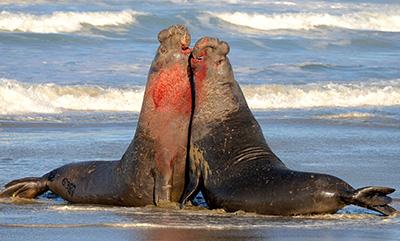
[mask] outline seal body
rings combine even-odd
[[[392,193],[394,189],[382,187],[369,187],[356,190],[344,181],[336,177],[323,174],[294,171],[286,167],[284,163],[272,152],[266,142],[261,129],[248,107],[243,94],[238,84],[234,78],[232,68],[226,55],[229,51],[229,45],[225,42],[212,38],[204,37],[197,42],[192,52],[191,66],[194,74],[195,100],[195,106],[192,120],[190,144],[190,158],[188,168],[189,177],[182,201],[183,204],[201,190],[210,208],[222,208],[228,211],[234,211],[241,210],[263,214],[276,215],[295,215],[329,213],[333,213],[348,204],[354,204],[372,209],[387,215],[394,213],[394,209],[387,205],[391,200],[386,194]]]
[[[188,131],[192,107],[191,87],[189,77],[188,61],[190,53],[190,35],[185,27],[181,25],[175,25],[161,31],[158,36],[160,44],[150,69],[142,106],[135,135],[127,150],[119,161],[94,161],[69,164],[56,169],[38,178],[32,177],[19,179],[6,184],[5,189],[0,192],[0,197],[15,196],[19,197],[32,198],[48,190],[71,202],[131,206],[142,206],[152,204],[159,205],[163,203],[178,202],[184,189],[185,173],[185,166],[187,153]]]

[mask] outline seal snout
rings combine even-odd
[[[183,36],[182,36],[180,41],[181,45],[181,49],[184,51],[189,49],[190,51],[189,45],[190,47],[191,39],[190,34],[187,32],[185,32]]]
[[[182,53],[187,54],[187,55],[191,53],[191,49],[189,48],[191,41],[191,36],[186,26],[178,24],[179,25],[173,25],[168,28],[161,31],[158,36],[158,39],[161,44],[162,45],[168,48],[180,48],[182,52]]]
[[[224,41],[222,41],[217,38],[207,37],[203,37],[197,41],[194,48],[193,49],[192,54],[194,59],[200,60],[205,56],[209,54],[213,54],[226,57],[225,56],[229,53],[230,48],[228,44]]]

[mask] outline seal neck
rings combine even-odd
[[[235,79],[229,60],[226,57],[226,62],[220,67],[215,69],[209,67],[205,64],[196,66],[196,70],[194,72],[194,83],[195,95],[194,118],[201,118],[213,122],[217,120],[224,120],[230,113],[238,111],[240,109],[249,109],[242,91]]]

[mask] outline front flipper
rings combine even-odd
[[[190,161],[190,166],[188,172],[188,178],[187,183],[185,186],[184,192],[181,198],[180,204],[180,208],[184,208],[188,200],[189,200],[193,197],[199,192],[199,188],[201,176],[201,168],[192,161]]]
[[[170,204],[171,200],[172,182],[172,178],[164,175],[158,171],[156,169],[154,176],[154,201],[156,206],[162,206]]]
[[[47,183],[47,179],[43,177],[30,177],[26,178],[23,178],[15,180],[12,181],[5,185],[5,189],[0,192],[0,198],[7,197],[32,198],[34,198],[47,191],[48,191]]]

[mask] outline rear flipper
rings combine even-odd
[[[392,202],[392,199],[386,195],[392,193],[396,190],[392,188],[382,187],[370,186],[355,190],[353,193],[346,197],[343,197],[343,201],[344,201],[348,204],[352,204],[367,208],[388,216],[397,213],[397,210],[387,204],[389,204]]]
[[[41,194],[42,194],[48,190],[46,178],[42,177],[26,177],[28,178],[23,178],[15,180],[12,181],[5,185],[5,189],[1,190],[0,193],[0,198],[10,197],[29,198],[34,198]]]

